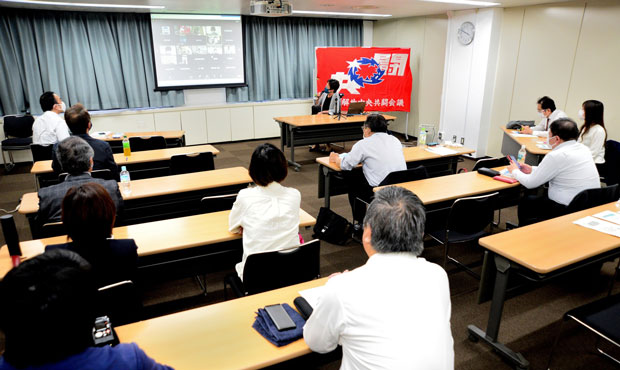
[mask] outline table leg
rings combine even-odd
[[[330,178],[331,180],[330,172],[329,168],[325,167],[326,166],[321,166],[323,171],[324,179],[324,191],[325,207],[329,209],[330,207]]]
[[[288,162],[289,164],[294,166],[294,169],[297,173],[300,169],[301,165],[295,162],[294,153],[295,148],[294,133],[294,129],[289,124],[290,140],[290,159]]]
[[[468,325],[468,331],[469,339],[475,342],[481,340],[491,346],[500,355],[509,361],[519,369],[529,369],[529,362],[519,353],[514,352],[503,344],[497,341],[506,292],[511,265],[509,260],[499,255],[495,255],[495,263],[497,272],[487,326],[487,331],[485,332],[474,325]]]
[[[284,122],[275,121],[279,124],[281,133],[281,150],[284,154],[284,149],[285,145],[287,132],[286,127],[287,126]]]

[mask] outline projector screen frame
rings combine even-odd
[[[165,91],[176,90],[195,89],[237,87],[248,87],[245,60],[246,53],[245,32],[245,16],[238,14],[216,14],[194,13],[179,13],[175,12],[167,13],[154,12],[149,14],[149,24],[152,56],[153,70],[155,81],[155,86],[154,91]],[[239,16],[241,21],[242,46],[243,52],[242,64],[243,66],[243,83],[212,84],[192,85],[159,86],[159,83],[157,75],[157,69],[155,48],[153,36],[153,24],[151,14],[172,15],[193,15],[216,16]]]

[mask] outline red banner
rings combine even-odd
[[[410,106],[412,83],[412,76],[410,66],[410,48],[387,48],[373,47],[369,48],[355,47],[325,47],[316,49],[317,75],[317,87],[321,92],[329,79],[337,79],[340,83],[339,93],[343,93],[342,106],[344,112],[350,103],[366,101],[365,111],[410,111]]]

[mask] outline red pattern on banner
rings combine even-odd
[[[335,79],[339,81],[341,86],[339,92],[344,94],[342,101],[343,112],[345,111],[350,103],[366,101],[366,111],[410,111],[412,80],[410,64],[410,48],[386,48],[330,47],[330,48],[316,48],[317,72],[317,88],[322,91],[328,79]]]

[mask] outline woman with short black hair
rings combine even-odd
[[[240,278],[243,279],[243,270],[246,259],[249,255],[262,252],[280,250],[298,246],[300,242],[299,235],[299,215],[301,196],[298,190],[282,186],[281,182],[286,178],[288,171],[288,164],[284,155],[278,148],[271,144],[266,143],[258,146],[252,154],[249,170],[250,176],[256,185],[240,191],[230,213],[229,220],[229,231],[243,234],[243,252],[242,261],[236,265],[236,270]]]
[[[126,280],[132,280],[135,274],[137,266],[137,246],[133,239],[111,239],[116,215],[116,207],[107,190],[102,186],[96,183],[86,183],[69,189],[62,201],[62,220],[68,239],[68,243],[47,246],[46,250],[61,248],[68,249],[79,254],[92,265],[99,287]]]

